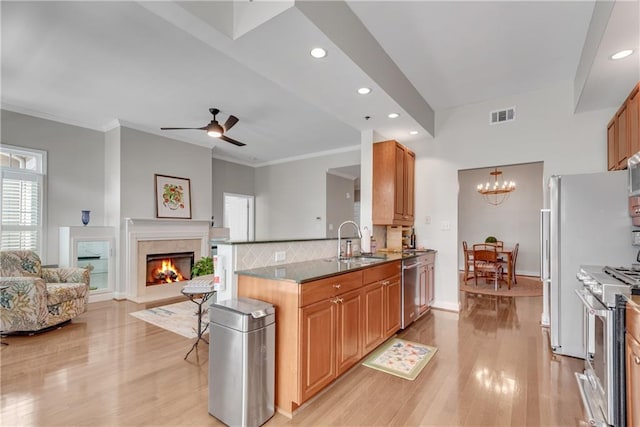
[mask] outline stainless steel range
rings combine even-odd
[[[598,266],[581,266],[580,272],[577,275],[578,280],[582,282],[585,288],[592,294],[602,303],[608,307],[615,307],[616,303],[616,295],[620,294],[625,295],[630,295],[634,287],[640,288],[640,270],[636,270],[624,267]]]
[[[585,340],[585,373],[575,373],[590,426],[612,426],[621,427],[625,426],[624,365],[624,303],[621,295],[629,295],[640,289],[640,270],[623,267],[582,266],[576,278],[583,284],[583,289],[577,289],[576,293],[583,304]]]

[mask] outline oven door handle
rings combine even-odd
[[[600,309],[594,308],[592,304],[588,301],[587,297],[591,297],[591,294],[587,291],[578,289],[574,291],[578,297],[591,315],[594,315],[600,317],[608,317],[609,312],[605,309]]]
[[[592,400],[588,394],[587,390],[590,387],[588,378],[583,374],[575,372],[574,374],[577,381],[581,399],[584,407],[587,418],[586,422],[587,421],[590,426],[606,426],[608,425],[602,417],[598,417],[594,416],[599,412],[594,411],[591,404]]]

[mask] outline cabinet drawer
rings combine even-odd
[[[372,283],[401,273],[401,265],[400,261],[396,261],[368,268],[363,271],[363,283],[366,284]]]
[[[627,332],[632,336],[638,341],[640,341],[640,310],[628,303],[626,306],[626,322]]]
[[[300,307],[329,298],[352,290],[359,289],[362,285],[362,270],[350,273],[342,274],[328,278],[302,284],[301,286]]]
[[[428,253],[419,256],[419,262],[430,264],[436,263],[435,262],[435,253],[431,252],[432,253]]]

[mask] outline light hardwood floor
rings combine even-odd
[[[438,347],[438,352],[415,381],[408,381],[358,365],[319,396],[300,409],[291,421],[278,413],[266,425],[338,425],[349,426],[381,425],[499,426],[583,426],[579,394],[573,373],[582,367],[582,360],[553,355],[549,348],[547,331],[539,326],[542,297],[515,297],[467,296],[463,293],[461,314],[434,310],[398,336]],[[1,391],[0,426],[212,426],[221,424],[208,414],[208,348],[204,344],[186,360],[182,359],[193,341],[131,317],[128,313],[152,306],[124,301],[109,301],[90,304],[89,311],[62,328],[35,336],[10,336],[2,339],[10,346],[0,346]]]

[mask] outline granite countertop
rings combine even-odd
[[[339,261],[335,258],[321,259],[294,263],[282,264],[252,269],[235,271],[236,274],[261,278],[272,280],[289,281],[301,284],[308,282],[333,276],[395,261],[419,256],[429,253],[435,253],[435,250],[428,249],[423,251],[414,251],[407,253],[400,253],[376,254],[371,257],[366,257],[362,258],[356,257],[350,262],[344,261]]]

